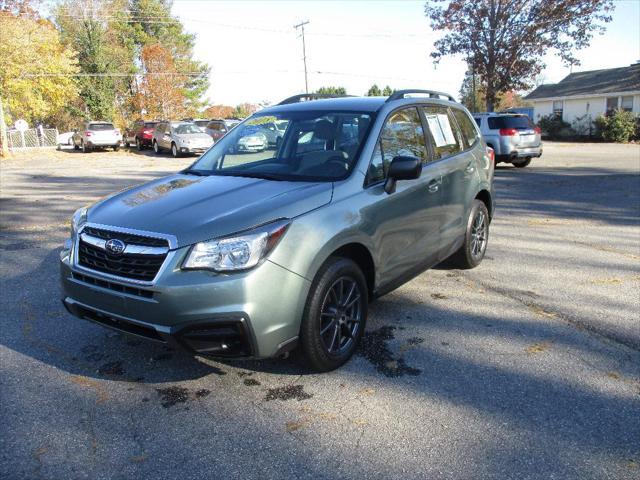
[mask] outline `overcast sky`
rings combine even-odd
[[[212,103],[233,105],[243,102],[276,102],[295,93],[305,92],[301,40],[292,26],[304,20],[311,21],[305,28],[310,91],[329,85],[344,86],[350,94],[363,95],[374,82],[382,87],[387,84],[394,88],[425,88],[441,90],[457,95],[466,67],[461,58],[449,58],[434,67],[429,55],[437,35],[430,31],[429,24],[424,15],[424,1],[238,1],[175,0],[173,13],[179,16],[188,31],[197,35],[195,56],[211,66],[211,86],[208,94]],[[574,71],[626,66],[640,59],[640,0],[619,0],[612,20],[604,36],[595,36],[590,47],[577,53],[583,65],[574,67]],[[570,71],[556,58],[549,55],[544,76],[546,83],[560,81]]]

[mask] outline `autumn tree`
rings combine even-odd
[[[7,123],[23,118],[32,124],[38,121],[47,123],[65,107],[78,94],[73,76],[78,70],[75,54],[71,49],[62,45],[57,31],[51,22],[41,19],[35,19],[25,15],[16,16],[6,10],[0,12],[0,70],[0,94]]]
[[[137,96],[137,108],[148,118],[174,119],[188,114],[188,109],[185,103],[185,91],[187,80],[186,76],[177,71],[174,58],[168,50],[159,44],[145,46],[141,51],[142,73],[142,78]]]
[[[204,116],[207,118],[221,119],[228,118],[232,117],[234,113],[234,107],[223,105],[213,105],[209,107],[204,111]]]
[[[545,66],[541,58],[552,50],[568,65],[579,65],[575,51],[587,47],[594,33],[602,33],[604,29],[603,23],[611,22],[612,0],[429,0],[424,8],[433,30],[446,32],[435,44],[431,55],[435,62],[449,55],[463,55],[472,68],[483,80],[486,87],[486,110],[493,111],[498,93],[510,90],[522,90],[530,87],[532,81]]]
[[[486,102],[486,90],[482,80],[479,75],[476,74],[471,71],[466,71],[459,93],[460,102],[471,112],[478,112],[482,110]]]
[[[239,118],[246,118],[254,113],[258,110],[258,106],[254,104],[248,103],[243,103],[236,106],[232,114],[232,117]]]

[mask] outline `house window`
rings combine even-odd
[[[560,100],[558,101],[554,101],[553,104],[553,113],[556,117],[561,118],[562,118],[563,114],[563,102],[564,101]]]
[[[633,96],[625,96],[621,97],[621,109],[629,112],[633,111]]]
[[[608,115],[613,113],[614,111],[618,109],[618,97],[607,97],[606,102],[606,112]]]

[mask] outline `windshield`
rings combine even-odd
[[[512,128],[521,130],[524,129],[529,129],[533,128],[532,123],[528,116],[523,115],[521,116],[506,116],[488,117],[488,124],[490,129]]]
[[[345,178],[353,168],[372,119],[372,115],[366,113],[297,111],[272,114],[256,114],[234,128],[186,171],[200,175],[221,175],[244,176],[276,180],[329,181]]]
[[[191,134],[202,133],[202,131],[199,127],[194,124],[180,124],[182,125],[175,126],[173,130],[175,134]]]

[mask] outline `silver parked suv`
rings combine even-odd
[[[486,251],[493,209],[493,150],[488,149],[468,111],[449,96],[431,91],[407,90],[385,97],[315,99],[315,95],[296,96],[255,114],[230,131],[190,167],[175,174],[115,194],[73,214],[71,235],[60,255],[64,306],[74,315],[134,335],[208,355],[267,357],[282,355],[299,346],[310,366],[324,372],[344,364],[353,354],[365,330],[369,301],[398,287],[430,267],[446,260],[459,268],[473,268],[481,262]],[[261,125],[272,122],[285,130],[277,148],[253,152],[238,151],[237,143]]]
[[[122,141],[122,134],[111,122],[93,122],[87,122],[82,129],[75,129],[72,138],[74,149],[81,150],[86,153],[96,148],[103,148],[108,147],[113,148],[115,152],[120,148]]]
[[[511,163],[515,166],[521,168],[528,166],[533,158],[542,156],[541,130],[535,125],[527,115],[519,114],[493,113],[475,113],[474,118],[488,146],[494,149],[496,162],[502,162]]]

